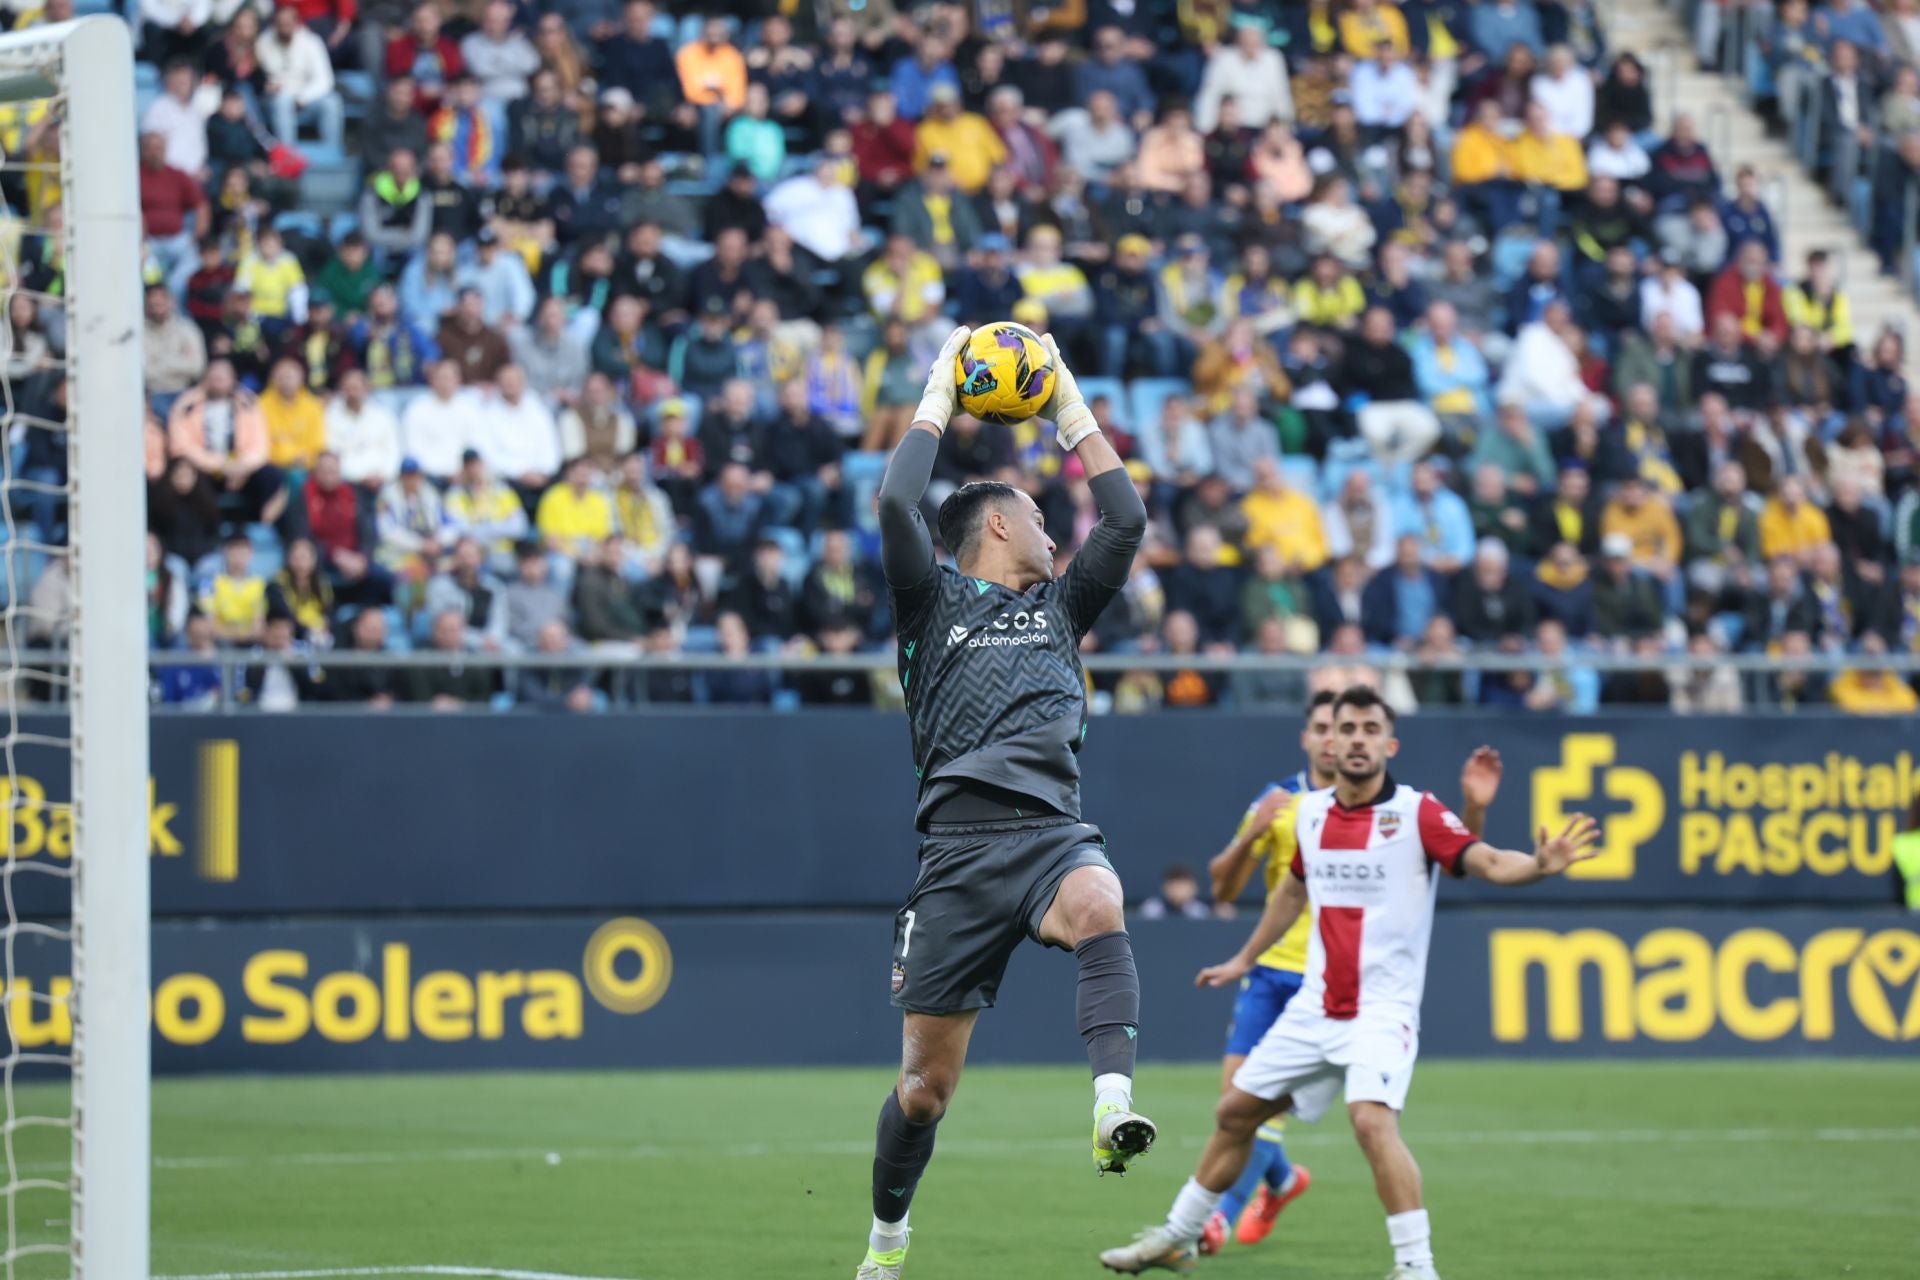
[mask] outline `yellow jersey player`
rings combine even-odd
[[[1333,691],[1323,690],[1313,697],[1299,741],[1309,766],[1283,781],[1270,784],[1245,813],[1231,843],[1208,864],[1215,901],[1234,901],[1258,867],[1270,899],[1296,853],[1294,811],[1299,794],[1332,786],[1337,778],[1333,741]],[[1282,1122],[1278,1117],[1261,1125],[1249,1165],[1209,1219],[1197,1247],[1203,1256],[1218,1253],[1231,1228],[1242,1245],[1265,1240],[1281,1211],[1311,1187],[1310,1170],[1290,1162],[1284,1148]],[[1223,1088],[1301,986],[1313,921],[1305,911],[1280,939],[1259,957],[1255,967],[1241,982],[1229,1028],[1223,1064]],[[1462,773],[1463,821],[1477,833],[1497,792],[1503,768],[1497,752],[1483,747],[1471,754]]]

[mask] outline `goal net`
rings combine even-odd
[[[118,18],[94,17],[0,36],[0,412],[4,412],[6,451],[0,470],[0,750],[6,768],[0,898],[6,1038],[0,1064],[0,1152],[5,1233],[0,1280],[79,1277],[144,1280],[148,1267],[149,1134],[146,627],[140,286],[142,259],[130,32]]]

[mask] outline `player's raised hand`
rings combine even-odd
[[[1195,984],[1198,988],[1230,986],[1240,981],[1251,969],[1252,963],[1239,955],[1224,963],[1204,968],[1196,977]]]
[[[1558,875],[1575,863],[1591,860],[1600,853],[1600,829],[1593,819],[1585,814],[1574,814],[1559,836],[1550,836],[1548,828],[1542,826],[1539,832],[1539,842],[1535,854],[1542,875]]]
[[[1065,361],[1052,334],[1042,334],[1042,341],[1053,360],[1055,372],[1053,393],[1038,415],[1055,422],[1058,442],[1064,451],[1071,452],[1083,439],[1099,430],[1071,371]]]
[[[1461,781],[1462,792],[1466,803],[1483,809],[1491,806],[1497,794],[1503,775],[1503,761],[1498,751],[1488,746],[1481,746],[1471,753],[1464,766]]]
[[[957,386],[955,374],[956,360],[972,334],[971,327],[959,326],[948,336],[932,364],[920,403],[912,421],[932,426],[937,434],[943,434],[955,409]]]

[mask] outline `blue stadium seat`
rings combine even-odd
[[[1310,456],[1295,455],[1282,457],[1281,468],[1288,486],[1316,499],[1320,498],[1319,481],[1320,464]]]
[[[321,238],[326,230],[320,216],[301,210],[286,210],[275,216],[273,225],[284,233],[291,233],[315,239]]]
[[[1142,378],[1134,380],[1131,386],[1131,415],[1127,423],[1137,434],[1150,429],[1158,436],[1162,407],[1167,399],[1175,395],[1191,395],[1191,385],[1187,380],[1179,378]]]
[[[1122,428],[1130,429],[1133,421],[1129,397],[1125,385],[1118,379],[1096,376],[1081,376],[1076,374],[1076,379],[1083,395],[1090,405],[1098,396],[1105,396],[1111,401],[1113,418]]]
[[[300,180],[300,202],[303,209],[316,215],[329,216],[351,210],[357,204],[361,186],[357,166],[343,160],[336,163],[313,163]]]
[[[347,235],[357,230],[359,225],[357,212],[343,212],[334,215],[328,222],[327,229],[328,239],[336,244]]]
[[[158,89],[161,84],[160,68],[154,63],[141,61],[134,64],[134,82],[137,89]],[[76,12],[88,12],[81,5],[76,4]]]
[[[361,71],[341,71],[336,73],[336,85],[345,101],[351,106],[355,104],[367,104],[372,102],[376,93],[375,79],[371,74]]]
[[[843,476],[850,491],[855,522],[859,529],[871,532],[878,527],[874,512],[874,501],[886,466],[886,455],[882,452],[851,451],[843,455],[842,466]]]

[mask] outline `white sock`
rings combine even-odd
[[[1095,1101],[1095,1113],[1096,1119],[1107,1104],[1112,1103],[1124,1111],[1131,1110],[1132,1077],[1119,1073],[1106,1073],[1094,1077]]]
[[[1432,1266],[1434,1256],[1431,1245],[1429,1218],[1425,1208],[1387,1216],[1386,1221],[1387,1229],[1397,1265]]]
[[[888,1223],[875,1216],[870,1234],[870,1248],[876,1253],[887,1253],[903,1247],[906,1243],[908,1235],[907,1218],[903,1216],[898,1222]]]
[[[1165,1224],[1171,1232],[1184,1241],[1196,1240],[1201,1235],[1207,1221],[1216,1210],[1224,1192],[1209,1191],[1200,1185],[1195,1178],[1190,1177],[1177,1195]]]

